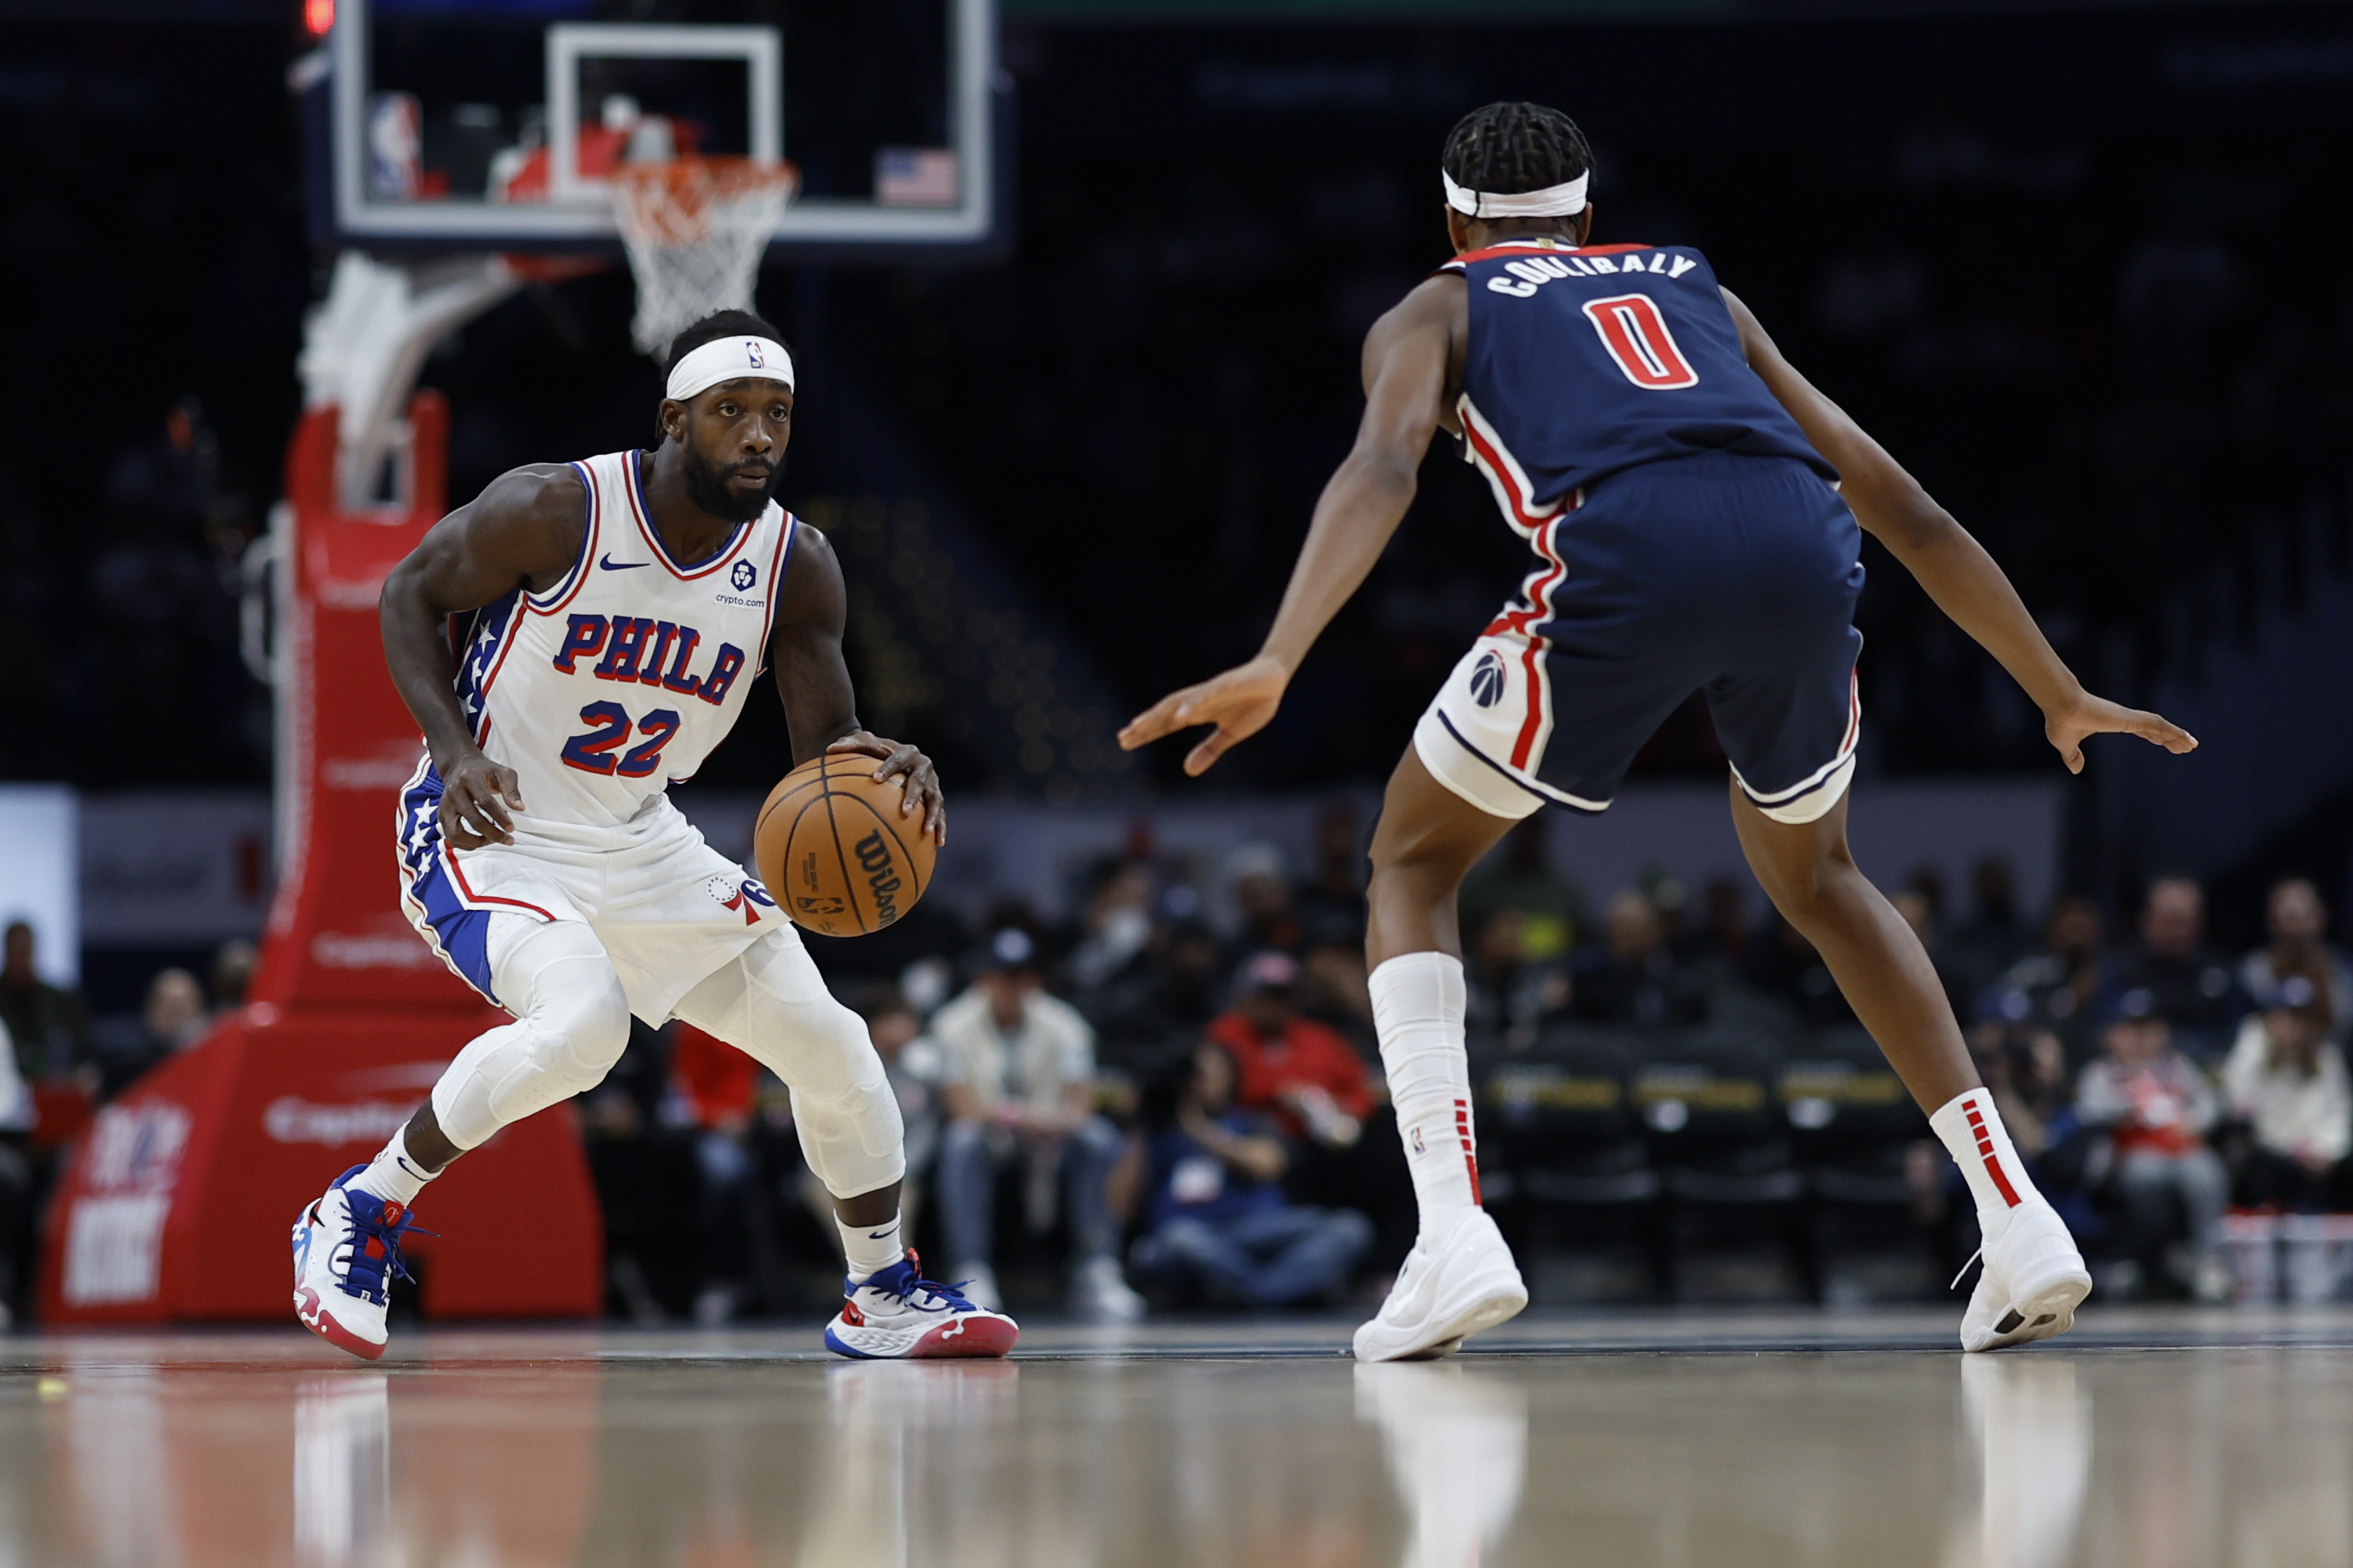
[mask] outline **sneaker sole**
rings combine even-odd
[[[1434,1315],[1411,1333],[1390,1344],[1380,1343],[1382,1335],[1360,1332],[1353,1347],[1357,1360],[1366,1362],[1438,1359],[1455,1352],[1464,1339],[1505,1322],[1525,1309],[1529,1296],[1515,1270],[1509,1279],[1492,1279],[1463,1305],[1449,1312]]]
[[[2089,1294],[2093,1284],[2087,1272],[2072,1269],[2014,1296],[2010,1308],[1993,1326],[1994,1338],[1983,1348],[1987,1351],[2013,1347],[2056,1336],[2072,1330],[2075,1310]]]
[[[345,1329],[321,1306],[314,1292],[304,1289],[295,1291],[292,1298],[299,1320],[315,1334],[338,1348],[366,1361],[375,1361],[385,1353],[386,1343],[369,1342]]]
[[[914,1334],[846,1326],[839,1317],[825,1330],[824,1342],[835,1353],[854,1359],[965,1359],[1003,1357],[1013,1349],[1020,1335],[1017,1325],[1009,1319],[992,1314],[974,1314],[947,1324],[935,1324]]]

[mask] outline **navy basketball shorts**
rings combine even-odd
[[[1851,780],[1860,721],[1854,669],[1862,640],[1851,623],[1863,579],[1858,524],[1832,487],[1801,460],[1709,452],[1649,464],[1605,478],[1541,529],[1535,541],[1542,562],[1519,601],[1489,626],[1451,673],[1415,730],[1414,748],[1430,773],[1471,805],[1497,816],[1524,817],[1548,803],[1591,814],[1605,810],[1640,747],[1694,691],[1703,691],[1737,784],[1766,816],[1788,823],[1812,822],[1832,809]]]

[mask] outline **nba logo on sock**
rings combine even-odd
[[[1481,708],[1492,708],[1503,697],[1505,681],[1504,665],[1499,654],[1490,649],[1475,665],[1469,678],[1471,690],[1474,700]]]
[[[1410,1141],[1413,1152],[1416,1155],[1426,1154],[1426,1148],[1420,1129],[1416,1125],[1410,1131]]]

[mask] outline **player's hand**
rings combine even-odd
[[[444,785],[438,817],[445,839],[457,849],[475,849],[494,842],[513,844],[512,812],[524,809],[515,770],[494,763],[476,750],[442,773]]]
[[[1216,726],[1213,731],[1187,753],[1183,767],[1187,776],[1200,776],[1231,747],[1263,729],[1278,710],[1290,676],[1276,660],[1262,656],[1208,679],[1174,692],[1132,720],[1116,736],[1123,750],[1134,751],[1181,730],[1205,724]]]
[[[2129,732],[2178,755],[2190,752],[2200,744],[2192,735],[2156,713],[2136,710],[2080,691],[2073,701],[2046,714],[2046,735],[2071,773],[2080,773],[2084,766],[2081,744],[2090,735]]]
[[[860,729],[834,742],[827,749],[832,753],[869,755],[881,760],[871,777],[879,783],[902,774],[901,816],[923,811],[922,831],[932,837],[936,847],[944,845],[944,801],[933,762],[913,744],[896,742]]]

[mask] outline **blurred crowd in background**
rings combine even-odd
[[[1413,1194],[1385,1103],[1363,959],[1362,822],[1340,805],[1324,817],[1314,864],[1289,867],[1271,846],[1242,846],[1214,874],[1143,852],[1095,867],[1080,917],[1055,924],[1008,900],[971,923],[928,903],[881,938],[813,943],[832,986],[867,1018],[907,1122],[913,1235],[938,1271],[1012,1305],[1125,1320],[1147,1310],[1323,1305],[1376,1300],[1413,1240]],[[1974,1218],[1954,1172],[1810,945],[1738,883],[1688,889],[1662,875],[1599,898],[1548,866],[1541,816],[1516,829],[1464,888],[1462,926],[1485,1194],[1555,1299],[1888,1299],[1929,1293],[1975,1250]],[[2198,883],[2161,877],[2121,926],[2073,896],[2038,914],[2017,907],[2007,866],[1988,860],[1962,890],[1923,872],[1890,892],[1926,945],[2021,1151],[2097,1262],[2102,1288],[2118,1297],[2231,1296],[2225,1214],[2353,1212],[2353,1103],[2342,1047],[2353,1015],[2353,967],[2310,880],[2288,878],[2270,889],[2264,942],[2236,954],[2211,945]],[[800,1159],[785,1089],[747,1058],[684,1026],[639,1026],[618,1068],[577,1106],[607,1220],[612,1310],[635,1320],[719,1321],[814,1308],[837,1287],[826,1199]],[[155,976],[142,1016],[94,1030],[76,995],[34,977],[35,931],[8,930],[0,1009],[13,1047],[0,1073],[0,1198],[16,1306],[45,1172],[62,1131],[239,1000],[252,950],[232,942],[206,978],[174,968]]]
[[[1442,256],[1435,151],[1461,109],[1496,96],[1554,98],[1592,132],[1599,238],[1698,245],[1810,376],[1865,422],[1992,549],[2064,655],[2114,693],[2298,600],[2302,578],[2254,569],[2289,531],[2347,561],[2353,310],[2335,237],[2348,130],[2337,45],[2299,45],[2302,11],[2256,7],[1878,21],[1869,40],[1799,22],[1715,26],[1125,28],[1008,24],[1000,52],[1019,101],[1018,212],[1000,256],[964,268],[771,266],[757,300],[814,367],[808,430],[855,396],[919,458],[1070,656],[1132,708],[1251,651],[1324,479],[1353,435],[1363,331]],[[296,415],[301,322],[332,262],[304,235],[285,8],[220,5],[212,22],[101,28],[56,13],[15,27],[0,81],[0,292],[44,304],[20,315],[0,426],[0,654],[12,676],[0,776],[97,787],[269,784],[271,703],[241,654],[238,606]],[[921,1242],[936,1274],[1115,1318],[1163,1306],[1371,1299],[1411,1240],[1410,1192],[1382,1103],[1361,958],[1361,824],[1335,815],[1313,866],[1243,846],[1212,875],[1140,856],[1102,866],[1067,926],[1010,903],[967,918],[937,903],[819,960],[871,1023],[906,1108]],[[1939,1287],[1975,1245],[1950,1171],[1812,952],[1741,884],[1580,889],[1549,868],[1529,826],[1465,889],[1463,921],[1489,1201],[1533,1258],[1539,1295],[1904,1294]],[[2353,984],[2327,932],[2352,847],[2332,827],[2207,885],[2085,861],[2083,790],[2060,882],[2083,896],[2025,910],[1999,864],[1956,888],[1919,875],[1888,889],[1927,944],[2010,1126],[2118,1292],[2218,1294],[2226,1210],[2348,1208],[2345,1039]],[[781,1090],[736,1054],[677,1027],[641,1031],[614,1079],[579,1107],[607,1215],[615,1310],[644,1319],[797,1310],[839,1296]],[[1519,580],[1526,557],[1469,470],[1434,452],[1402,535],[1301,677],[1277,724],[1193,789],[1325,789],[1378,780],[1443,670]],[[628,339],[631,283],[620,270],[529,289],[437,346],[423,380],[450,399],[453,500],[510,467],[639,442],[659,388]],[[241,1000],[251,947],[164,972],[102,1017],[33,975],[34,930],[17,929],[0,973],[0,1299],[20,1309],[39,1201],[75,1120]],[[1872,545],[1862,667],[1864,774],[2048,769],[2038,715]],[[1033,784],[951,734],[955,718],[910,698],[892,710],[960,793]],[[757,701],[701,782],[765,790],[785,752],[775,705]],[[1721,778],[1724,760],[1696,704],[1664,727],[1635,771]],[[856,493],[824,441],[795,447],[786,499],[818,518]],[[2170,614],[2169,595],[2226,577],[2244,590],[2217,626]],[[861,689],[935,649],[852,637]],[[1176,782],[1166,747],[1132,773],[1138,803]]]

